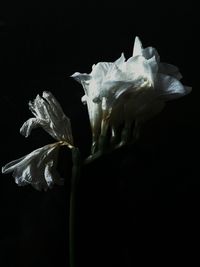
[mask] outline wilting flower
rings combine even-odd
[[[20,186],[31,184],[35,189],[40,190],[42,189],[47,190],[48,187],[52,187],[53,184],[63,184],[63,179],[61,178],[56,170],[58,153],[61,146],[67,146],[71,149],[74,148],[73,144],[73,140],[70,121],[63,111],[60,105],[53,95],[49,92],[43,92],[42,97],[38,95],[34,101],[29,103],[29,108],[36,117],[30,119],[24,123],[20,130],[21,133],[27,137],[30,135],[32,129],[37,127],[41,127],[50,134],[53,138],[57,140],[57,143],[50,144],[35,150],[29,154],[19,159],[13,161],[7,164],[2,168],[2,172],[5,173],[13,172],[13,177],[15,178],[15,182]]]
[[[24,123],[19,131],[26,137],[28,137],[34,128],[41,127],[47,132],[55,139],[58,141],[64,141],[69,143],[69,145],[73,145],[73,139],[71,129],[71,124],[69,119],[64,113],[60,105],[53,95],[49,92],[44,91],[41,98],[38,94],[33,102],[29,101],[29,107],[35,118],[31,118]]]
[[[56,170],[57,160],[59,149],[62,144],[61,142],[57,142],[59,143],[50,144],[38,149],[23,157],[13,161],[7,164],[2,168],[2,172],[5,173],[13,172],[13,177],[15,178],[15,182],[20,186],[31,184],[35,189],[39,190],[44,189],[45,191],[54,184],[63,185],[63,179],[61,178]]]
[[[191,91],[191,87],[186,87],[179,81],[182,77],[177,67],[165,63],[161,63],[159,55],[155,48],[149,47],[143,49],[142,45],[138,37],[136,37],[132,56],[126,61],[123,53],[120,58],[114,62],[101,62],[93,66],[91,74],[81,74],[77,72],[71,76],[81,83],[85,92],[83,99],[87,104],[93,135],[93,147],[97,142],[99,136],[106,136],[109,126],[111,129],[112,137],[116,137],[116,134],[120,125],[124,125],[125,134],[123,138],[127,140],[127,135],[130,131],[132,122],[135,121],[135,132],[139,129],[139,125],[162,110],[166,101],[178,98],[187,94]]]

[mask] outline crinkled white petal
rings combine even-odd
[[[123,73],[120,69],[118,65],[114,63],[109,69],[106,75],[102,84],[106,82],[107,81],[119,81],[124,79]],[[101,88],[100,92],[102,90]],[[121,67],[123,66],[122,64]]]
[[[166,101],[178,98],[183,96],[189,93],[192,90],[190,90],[186,87],[184,87],[182,83],[174,77],[162,74],[158,74],[157,77],[156,84],[155,82],[155,87],[156,93],[160,100],[161,99],[162,99]]]
[[[42,189],[46,190],[54,184],[62,184],[63,180],[58,174],[56,170],[58,152],[61,144],[56,142],[55,144],[51,144],[40,148],[21,158],[13,161],[5,165],[2,169],[2,173],[8,173],[13,172],[13,177],[15,178],[15,182],[20,186],[31,184],[32,186],[38,190],[42,190]],[[54,172],[56,174],[54,177]]]
[[[51,92],[44,91],[42,95],[42,96],[46,101],[48,105],[46,105],[48,111],[53,113],[55,117],[56,116],[58,118],[62,117],[64,113],[59,103],[54,96],[53,96]]]
[[[92,127],[96,129],[96,135],[98,135],[99,126],[104,118],[105,117],[110,119],[111,127],[114,132],[119,124],[123,121],[138,120],[138,122],[140,117],[140,122],[157,113],[163,108],[165,101],[179,97],[189,93],[192,88],[185,87],[177,80],[181,78],[179,70],[174,66],[160,62],[160,58],[156,49],[152,47],[143,48],[140,39],[136,36],[133,51],[133,56],[126,61],[123,53],[115,62],[101,62],[94,65],[88,79],[87,74],[74,73],[74,78],[80,80],[84,88],[85,94],[82,99],[83,102],[87,102],[88,109],[90,120]]]
[[[30,135],[32,129],[37,127],[41,127],[51,135],[55,139],[59,141],[66,141],[72,145],[73,144],[73,140],[71,128],[71,124],[69,119],[64,113],[59,103],[54,96],[50,92],[44,91],[41,98],[38,94],[34,101],[29,103],[30,109],[36,118],[32,118],[26,121],[22,126],[20,130],[21,133],[26,136],[26,137]]]
[[[138,80],[128,82],[124,81],[109,81],[103,84],[102,90],[101,92],[100,99],[102,99],[104,97],[108,98],[107,99],[107,103],[109,108],[113,108],[113,105],[116,100],[122,95],[125,93],[129,93],[137,90],[143,85],[144,81],[144,79],[143,78],[139,78]]]
[[[41,120],[36,118],[31,118],[29,119],[24,123],[20,129],[20,133],[26,137],[28,137],[31,133],[32,129],[34,129],[41,126]]]
[[[48,119],[48,110],[47,112],[46,107],[44,99],[38,95],[37,95],[35,99],[31,102],[30,100],[29,103],[29,108],[35,117],[39,119],[46,120]]]
[[[124,64],[126,65],[125,67],[127,78],[128,79],[134,80],[138,78],[139,77],[143,77],[153,84],[153,77],[154,77],[152,73],[153,73],[151,66],[147,60],[142,56],[135,56],[137,57],[132,57],[128,59],[128,61]]]
[[[50,133],[52,129],[52,133],[55,139],[59,141],[63,141],[63,140],[68,142],[71,144],[73,144],[73,139],[72,135],[70,119],[65,115],[59,103],[56,99],[52,94],[52,93],[44,91],[42,97],[46,100],[47,104],[47,109],[49,113],[50,129],[49,133]]]

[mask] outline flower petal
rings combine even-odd
[[[129,58],[126,64],[126,73],[129,79],[134,80],[138,79],[139,77],[143,77],[143,78],[148,80],[149,82],[153,84],[154,79],[153,70],[151,64],[149,64],[148,60],[147,60],[142,56],[138,56]]]
[[[91,77],[89,74],[84,73],[82,74],[78,72],[76,72],[72,75],[70,76],[80,83],[88,81],[92,78]]]
[[[104,82],[112,80],[117,81],[123,80],[124,78],[123,72],[120,69],[117,65],[117,64],[114,63],[109,69],[105,77]]]
[[[71,124],[69,119],[64,113],[61,106],[51,92],[44,91],[41,98],[38,94],[34,101],[29,103],[30,109],[36,118],[32,118],[26,121],[22,126],[20,130],[21,133],[26,136],[26,137],[30,135],[32,129],[40,126],[55,139],[59,141],[65,141],[73,145],[73,138],[71,128]]]
[[[158,64],[160,61],[160,57],[156,49],[152,47],[148,47],[144,49],[143,52],[143,56],[147,59],[151,59],[149,58],[155,57],[155,58]]]
[[[138,36],[136,36],[135,39],[133,50],[133,57],[138,56],[142,56],[143,54],[143,49],[142,44]]]
[[[44,91],[42,95],[42,97],[46,100],[49,105],[46,106],[50,107],[51,112],[57,117],[58,117],[58,118],[63,116],[64,114],[64,113],[61,106],[54,96],[53,96],[51,92],[45,91]]]
[[[26,137],[28,137],[31,133],[32,129],[34,129],[41,126],[41,120],[35,118],[31,118],[29,119],[24,123],[20,129],[20,133]]]
[[[90,75],[92,76],[92,78],[99,82],[103,81],[104,78],[109,70],[109,69],[113,64],[114,63],[106,62],[100,62],[98,63],[94,66],[92,71]]]
[[[179,71],[178,67],[175,66],[167,63],[160,63],[159,65],[159,69],[158,71],[163,74],[165,74],[171,76],[172,76],[177,79],[180,80],[182,77],[181,73]]]
[[[87,102],[87,96],[85,95],[83,95],[81,99],[81,102],[85,105]]]
[[[159,98],[160,99],[167,100],[165,101],[175,99],[183,96],[187,94],[192,90],[187,87],[184,87],[176,78],[162,74],[158,74],[156,82],[155,87],[156,92]]]
[[[53,162],[51,161],[47,164],[46,165],[44,173],[44,176],[48,186],[51,187],[53,183],[53,177],[50,170],[53,165]]]
[[[39,190],[43,189],[46,190],[55,183],[60,185],[62,180],[58,175],[54,176],[53,174],[57,164],[57,158],[59,149],[61,144],[59,142],[54,144],[50,144],[38,149],[23,157],[19,159],[13,161],[5,165],[2,169],[2,173],[6,173],[13,172],[13,177],[15,178],[15,182],[20,186],[31,184],[35,189]]]
[[[124,53],[122,53],[120,58],[115,61],[114,64],[119,67],[125,62],[125,58]]]
[[[49,116],[48,117],[48,112],[47,112],[44,99],[38,95],[37,95],[35,99],[31,102],[30,100],[29,103],[29,108],[33,114],[34,116],[35,114],[36,118],[44,120],[47,120]]]
[[[157,74],[159,66],[158,64],[155,56],[151,57],[151,58],[147,60],[149,67],[150,65],[151,71],[154,75],[153,80],[155,79],[155,75]]]
[[[82,83],[85,92],[85,96],[83,96],[82,101],[87,103],[91,125],[93,129],[95,128],[96,136],[102,134],[106,136],[106,130],[102,132],[102,129],[109,129],[109,125],[112,132],[112,136],[115,136],[119,126],[125,124],[130,126],[133,120],[138,121],[138,125],[140,125],[142,121],[147,119],[160,111],[163,107],[165,101],[179,97],[189,93],[192,88],[184,87],[177,79],[181,78],[179,71],[176,67],[166,64],[160,63],[160,58],[156,49],[152,47],[143,48],[140,40],[137,36],[134,43],[133,54],[126,62],[123,53],[121,57],[114,62],[101,62],[92,66],[91,79],[83,82]],[[101,125],[101,131],[100,129],[99,125]]]
[[[108,81],[103,84],[103,85],[100,96],[101,97],[100,99],[104,97],[108,98],[108,101],[111,103],[115,100],[122,94],[130,88],[133,90],[135,90],[138,88],[131,80],[130,82],[126,81]]]

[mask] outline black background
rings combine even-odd
[[[133,2],[129,5],[124,3],[115,3],[114,7],[108,2],[103,2],[64,4],[24,5],[14,4],[1,8],[0,27],[0,63],[2,68],[0,76],[1,140],[1,165],[26,154],[37,148],[54,141],[41,129],[36,129],[28,139],[19,135],[19,128],[31,115],[26,103],[44,90],[50,90],[56,97],[71,120],[75,142],[81,149],[83,158],[89,153],[90,139],[90,131],[86,108],[82,104],[80,99],[83,94],[82,87],[68,76],[77,71],[90,73],[92,64],[102,61],[115,61],[124,51],[126,58],[131,56],[135,35],[140,36],[144,46],[155,46],[161,56],[161,61],[177,65],[183,75],[183,83],[193,87],[192,93],[184,98],[168,103],[164,111],[145,125],[139,142],[133,147],[123,149],[103,158],[84,168],[80,184],[77,211],[77,266],[95,266],[126,267],[147,265],[162,266],[167,263],[177,265],[184,261],[194,259],[195,249],[192,245],[197,237],[197,230],[200,199],[200,186],[198,173],[199,153],[198,141],[199,137],[199,92],[196,87],[198,77],[195,73],[195,61],[198,55],[198,47],[196,38],[198,26],[193,5],[164,2],[158,4]],[[30,187],[20,188],[15,184],[11,175],[2,176],[0,187],[0,246],[0,262],[2,267],[68,266],[68,207],[70,168],[70,152],[61,151],[60,160],[60,171],[66,178],[65,187],[56,187],[45,193],[36,191]]]

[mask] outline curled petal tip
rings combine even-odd
[[[1,171],[4,175],[5,171],[5,167],[2,167],[1,170]]]
[[[49,91],[45,90],[44,92],[43,90],[42,97],[44,97],[44,98],[48,96],[52,96],[52,93]]]
[[[6,173],[13,172],[13,176],[15,179],[15,183],[21,186],[27,185],[31,185],[38,190],[51,188],[53,184],[60,184],[60,177],[55,169],[57,164],[57,160],[59,149],[61,145],[59,142],[53,144],[47,145],[31,152],[31,153],[19,159],[13,161],[5,165],[2,169],[2,173]]]

